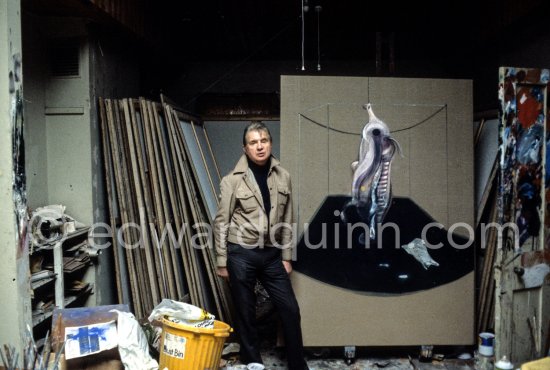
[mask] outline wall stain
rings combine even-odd
[[[9,73],[9,87],[11,106],[10,113],[11,117],[12,135],[13,175],[13,192],[14,210],[16,218],[17,238],[17,259],[21,258],[24,254],[27,240],[26,236],[28,219],[27,208],[26,178],[25,169],[24,133],[22,75],[22,61],[20,52],[12,55],[12,69]]]

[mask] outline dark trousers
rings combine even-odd
[[[278,312],[282,322],[288,365],[289,370],[300,370],[307,369],[304,358],[299,307],[293,291],[289,277],[282,263],[280,249],[274,247],[256,248],[251,249],[236,244],[228,243],[227,250],[227,266],[233,299],[236,310],[236,326],[241,339],[241,362],[246,363],[256,362],[262,363],[260,352],[258,333],[256,325],[256,296],[254,290],[257,279],[261,282],[271,299]]]

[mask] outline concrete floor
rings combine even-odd
[[[375,350],[357,348],[356,355],[351,361],[344,359],[344,348],[335,347],[333,348],[306,348],[306,358],[308,366],[312,370],[346,369],[353,370],[379,369],[386,370],[474,370],[474,359],[462,360],[457,358],[458,354],[469,353],[469,348],[447,347],[441,349],[434,347],[434,354],[443,353],[445,357],[440,361],[434,360],[430,363],[425,363],[418,361],[418,355],[420,348],[387,348]],[[283,348],[277,347],[277,328],[276,315],[260,322],[260,333],[263,364],[267,370],[287,370],[286,362]],[[247,369],[239,360],[237,343],[232,341],[237,338],[231,338],[226,343],[226,350],[233,348],[233,351],[221,357],[224,366],[220,370],[242,370]]]
[[[440,349],[434,347],[434,354],[441,353],[445,355],[444,360],[427,363],[422,363],[417,360],[420,348],[386,348],[374,350],[361,348],[357,349],[355,358],[348,364],[344,357],[344,348],[306,348],[306,361],[311,370],[345,369],[354,370],[445,370],[474,370],[474,360],[463,360],[457,359],[458,354],[470,352],[471,348],[456,348],[448,347]],[[277,347],[278,317],[266,293],[259,290],[258,295],[257,315],[263,362],[266,370],[287,370],[284,349]],[[239,360],[238,352],[229,350],[229,344],[235,347],[237,338],[231,336],[226,343],[226,351],[230,352],[222,357],[223,366],[220,370],[243,370],[247,368]]]
[[[313,370],[371,370],[470,370],[475,369],[473,360],[445,359],[441,361],[433,361],[430,363],[424,363],[420,362],[416,359],[393,357],[360,357],[355,359],[352,363],[348,364],[343,357],[327,357],[317,358],[311,355],[307,357],[307,363],[310,369]],[[286,362],[281,354],[275,351],[266,351],[262,353],[264,364],[266,370],[287,370]],[[247,368],[241,364],[235,356],[234,358],[228,357],[229,360],[221,370],[243,370]]]

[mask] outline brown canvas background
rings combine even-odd
[[[280,145],[282,162],[292,175],[296,217],[300,230],[309,221],[328,194],[350,194],[351,174],[350,164],[357,158],[360,136],[336,132],[325,127],[343,131],[360,133],[368,118],[367,112],[361,107],[369,101],[376,115],[389,126],[402,147],[403,157],[396,157],[392,165],[393,195],[410,197],[436,220],[448,229],[459,222],[474,226],[473,180],[472,83],[468,80],[405,79],[393,78],[281,76],[281,128]],[[293,276],[293,282],[303,314],[304,342],[306,346],[369,345],[472,344],[474,336],[474,272],[447,285],[416,293],[397,296],[376,296],[333,287],[296,272]],[[468,237],[465,227],[459,227],[453,231]]]

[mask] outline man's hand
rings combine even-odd
[[[228,281],[229,279],[229,275],[228,271],[226,267],[218,267],[217,270],[217,275],[221,277],[225,280]]]
[[[283,265],[288,275],[289,274],[291,273],[293,269],[292,270],[292,265],[290,261],[283,260]]]

